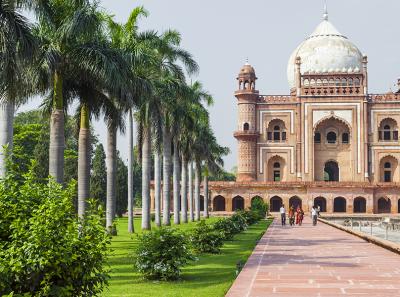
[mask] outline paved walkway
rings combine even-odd
[[[371,297],[400,296],[400,256],[394,253],[369,243],[359,238],[319,222],[317,226],[313,227],[310,219],[306,218],[302,227],[281,227],[277,218],[256,247],[245,266],[226,296],[230,297],[293,296],[302,297],[323,296],[367,296]]]

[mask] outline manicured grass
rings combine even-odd
[[[234,240],[225,242],[220,254],[214,255],[200,255],[198,261],[184,268],[182,274],[182,280],[172,282],[144,280],[140,274],[134,272],[132,266],[132,262],[129,255],[134,247],[137,243],[137,235],[129,235],[127,231],[127,219],[123,218],[118,220],[118,236],[113,237],[112,244],[113,253],[109,260],[111,271],[111,278],[109,284],[109,288],[105,290],[103,296],[139,296],[143,297],[148,296],[173,297],[220,297],[224,296],[235,279],[236,263],[241,260],[246,261],[254,248],[256,242],[268,227],[271,221],[262,221],[250,227],[244,232],[235,236]],[[190,223],[176,227],[182,230],[188,230],[193,227],[195,223]],[[140,220],[135,220],[135,230],[140,231]],[[208,223],[218,220],[217,218],[209,218]]]

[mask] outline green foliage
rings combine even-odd
[[[117,151],[117,166],[116,189],[116,214],[120,217],[125,213],[127,212],[127,208],[128,204],[127,202],[128,184],[127,186],[128,180],[128,169],[127,167],[121,158],[119,154],[119,151]]]
[[[233,173],[226,171],[221,168],[216,174],[210,174],[209,177],[209,181],[235,181],[236,179],[236,175]]]
[[[13,161],[18,164],[18,166],[22,172],[26,172],[30,166],[32,157],[34,154],[36,145],[37,145],[40,139],[41,133],[42,125],[38,124],[26,124],[24,125],[14,125],[13,146]]]
[[[160,228],[149,232],[144,233],[139,236],[139,244],[137,245],[133,255],[134,261],[134,268],[145,276],[145,278],[163,280],[174,280],[180,278],[181,269],[190,261],[196,260],[189,246],[188,238],[183,234],[172,228]]]
[[[220,249],[223,245],[223,241],[225,238],[224,233],[216,229],[212,225],[206,224],[205,220],[201,220],[196,226],[191,233],[190,237],[192,245],[197,252],[202,253],[219,253]]]
[[[234,227],[235,233],[239,233],[247,229],[248,225],[246,218],[243,214],[241,211],[237,212],[229,218],[232,220]]]
[[[256,197],[252,199],[251,204],[250,210],[257,213],[260,217],[260,219],[265,218],[266,214],[268,210],[268,204],[264,202],[262,198],[260,197]]]
[[[71,183],[65,189],[60,185],[52,181],[45,183],[39,183],[34,175],[30,172],[24,175],[22,179],[16,179],[14,173],[10,171],[5,179],[0,182],[0,295],[13,293],[14,295],[25,294],[29,296],[95,296],[101,293],[107,283],[108,273],[105,267],[110,240],[104,231],[101,221],[102,213],[92,201],[84,221],[77,218],[72,202],[76,184]]]
[[[106,193],[107,177],[106,160],[106,156],[103,145],[100,143],[96,147],[92,161],[92,170],[90,180],[90,196],[97,200],[104,206],[106,205]]]
[[[229,218],[223,218],[214,223],[214,229],[220,232],[224,235],[224,239],[227,240],[232,240],[234,235],[237,233],[237,229],[235,226],[234,222]]]

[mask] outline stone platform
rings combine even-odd
[[[372,296],[376,297],[391,296],[400,296],[400,256],[345,232],[319,222],[316,227],[312,226],[310,218],[306,217],[302,227],[281,227],[279,220],[275,220],[256,247],[253,253],[226,296],[231,297],[292,296],[303,297],[322,296]]]

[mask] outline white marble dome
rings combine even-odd
[[[295,60],[298,55],[301,59],[301,66],[300,70],[301,74],[307,73],[346,72],[359,72],[362,68],[362,54],[358,48],[349,40],[345,36],[338,32],[336,28],[329,22],[327,13],[325,12],[323,20],[309,37],[304,40],[294,51],[291,55],[288,62],[287,73],[290,88],[295,88]]]

